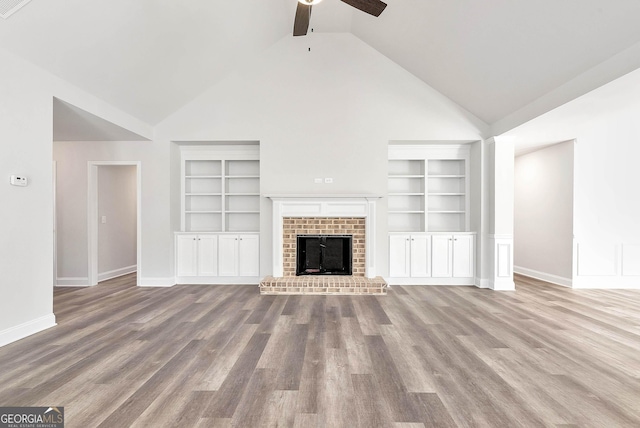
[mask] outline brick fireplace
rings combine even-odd
[[[375,276],[375,225],[376,203],[380,196],[370,195],[330,195],[326,196],[288,195],[274,195],[268,196],[273,202],[273,275],[266,278],[261,282],[261,293],[266,294],[386,294],[386,284],[382,278]],[[300,277],[296,277],[296,239],[298,235],[352,235],[352,266],[353,270],[352,275]]]
[[[299,235],[352,235],[353,239],[352,254],[352,264],[353,276],[365,277],[366,264],[365,259],[365,218],[344,217],[340,218],[316,217],[284,217],[283,222],[283,277],[296,276],[296,237]]]

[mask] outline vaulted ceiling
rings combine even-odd
[[[387,0],[388,7],[378,19],[356,10],[338,0],[325,0],[313,8],[311,23],[314,32],[350,32],[487,123],[492,124],[546,95],[599,64],[640,43],[640,0]],[[69,0],[63,1],[34,0],[7,20],[0,20],[0,46],[20,56],[150,124],[156,124],[211,86],[241,67],[284,37],[291,37],[296,0]]]

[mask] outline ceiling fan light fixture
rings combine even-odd
[[[298,2],[304,5],[311,5],[309,6],[315,5],[321,2],[323,0],[298,0]]]

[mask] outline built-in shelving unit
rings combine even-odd
[[[388,205],[389,231],[394,232],[457,232],[468,231],[469,225],[468,171],[469,165],[469,153],[466,147],[418,146],[389,146],[389,173],[388,177],[389,201]]]
[[[240,147],[218,146],[206,147],[198,146],[196,147],[182,147],[182,206],[181,229],[184,232],[259,232],[260,196],[260,172],[257,146]]]

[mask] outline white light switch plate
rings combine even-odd
[[[11,185],[24,187],[28,185],[28,180],[26,176],[11,175],[10,178],[10,183]]]

